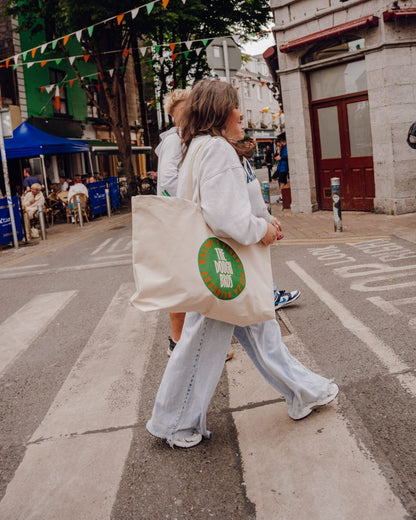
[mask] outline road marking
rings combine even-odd
[[[113,243],[109,248],[108,250],[111,252],[112,251],[116,251],[118,246],[119,246],[120,242],[122,242],[124,239],[124,237],[123,237],[116,239]]]
[[[26,260],[35,258],[49,252],[55,252],[57,248],[61,248],[90,238],[98,233],[104,231],[113,229],[117,225],[131,220],[131,214],[130,214],[119,217],[111,217],[118,220],[114,221],[107,224],[98,226],[91,231],[85,231],[84,227],[81,235],[77,235],[76,237],[61,241],[44,249],[42,248],[30,254],[11,260],[0,265],[0,269],[26,261]]]
[[[131,253],[122,253],[120,254],[108,254],[104,256],[99,256],[95,257],[95,260],[106,260],[120,258],[130,258],[131,260]]]
[[[133,429],[136,425],[141,383],[147,367],[156,329],[158,313],[142,313],[129,304],[129,299],[135,290],[134,283],[122,285],[104,314],[56,397],[44,419],[32,437],[23,459],[0,504],[0,518],[55,520],[59,518],[109,519],[116,497],[133,436]]]
[[[304,238],[292,239],[288,238],[272,244],[272,246],[276,247],[298,245],[322,245],[354,243],[359,242],[363,242],[374,239],[380,239],[378,238],[389,240],[392,238],[389,236],[381,235],[383,236],[368,236],[344,237],[326,237]]]
[[[375,335],[372,330],[359,320],[342,304],[331,294],[327,291],[305,271],[294,261],[286,261],[287,264],[291,270],[297,274],[300,278],[338,318],[342,325],[359,339],[374,353],[391,374],[407,371],[409,368],[396,354],[392,349]],[[408,391],[413,386],[408,384],[405,387],[399,379],[403,387]],[[416,396],[416,385],[413,385],[415,391],[414,395]]]
[[[132,264],[131,255],[127,255],[129,257],[124,260],[123,259],[105,262],[97,262],[88,264],[84,264],[71,266],[65,266],[61,267],[26,271],[27,272],[13,273],[9,273],[1,274],[0,270],[0,279],[11,279],[28,277],[35,276],[39,276],[47,274],[51,275],[66,272],[73,272],[93,269],[113,267],[120,266],[126,266]]]
[[[77,293],[77,291],[64,291],[58,292],[41,294],[34,297],[30,301],[4,321],[1,325],[0,346],[0,375],[14,359],[30,346],[30,345],[42,332],[55,317],[69,302]]]
[[[33,269],[39,267],[44,267],[50,265],[46,263],[43,264],[32,264],[25,266],[19,266],[11,267],[3,269],[5,271],[15,271],[27,269]]]
[[[295,422],[288,417],[287,405],[284,401],[257,407],[241,408],[248,403],[255,404],[268,399],[275,400],[279,395],[261,376],[239,345],[235,345],[236,355],[231,363],[226,366],[230,392],[230,407],[239,409],[232,414],[237,430],[247,497],[256,505],[256,519],[261,520],[325,520],[361,518],[383,520],[406,518],[406,512],[400,502],[394,495],[371,454],[351,435],[351,428],[342,416],[336,413],[336,403],[331,404],[303,421]],[[295,333],[287,341],[288,348],[305,365],[317,371],[304,346]]]
[[[97,247],[91,254],[91,256],[93,256],[95,255],[103,249],[112,239],[110,238],[108,238]]]

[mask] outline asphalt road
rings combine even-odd
[[[296,424],[288,418],[282,396],[264,385],[237,344],[235,359],[228,363],[209,410],[208,423],[213,437],[193,450],[172,450],[163,441],[149,436],[144,428],[167,360],[168,317],[162,313],[141,314],[127,304],[134,288],[130,259],[130,223],[127,216],[82,238],[75,236],[42,252],[33,248],[24,258],[12,252],[0,266],[3,304],[0,308],[2,338],[0,342],[0,518],[5,520],[108,519],[116,520],[203,519],[269,520],[314,519],[387,519],[416,518],[415,382],[416,278],[416,245],[396,238],[346,243],[341,237],[333,240],[281,243],[271,248],[274,273],[278,287],[303,291],[297,304],[278,312],[286,344],[306,365],[339,383],[341,390],[337,403]]]

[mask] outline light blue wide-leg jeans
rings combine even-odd
[[[234,334],[237,339],[260,372],[270,384],[284,396],[288,406],[289,415],[295,419],[299,417],[299,413],[304,407],[321,399],[327,395],[331,381],[309,370],[293,356],[282,341],[280,327],[275,319],[243,327],[235,327]]]
[[[204,317],[196,312],[187,313],[181,336],[168,362],[157,394],[151,418],[146,425],[149,432],[158,437],[165,438],[171,444],[174,439],[183,439],[196,431],[207,437],[211,436],[206,426],[206,415],[208,407],[223,370],[226,357],[232,338],[234,325]]]
[[[309,370],[293,357],[281,340],[280,328],[276,320],[258,323],[245,327],[239,327],[223,322],[207,318],[197,313],[187,313],[181,337],[169,360],[158,391],[152,415],[146,426],[149,432],[158,437],[165,438],[170,444],[175,439],[182,439],[195,432],[199,432],[205,437],[211,436],[206,426],[206,415],[209,404],[221,375],[233,333],[260,372],[272,386],[282,393],[288,404],[290,417],[296,418],[299,411],[308,404],[314,402],[327,395],[330,381]]]

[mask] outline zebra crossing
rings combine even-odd
[[[158,313],[141,313],[128,303],[135,289],[133,283],[122,283],[115,293],[59,390],[45,415],[26,442],[26,451],[0,502],[0,518],[6,520],[53,520],[60,519],[110,520],[120,487],[137,423],[138,407],[157,329]],[[389,487],[385,477],[369,452],[358,444],[351,433],[351,429],[333,405],[308,422],[296,423],[287,419],[286,405],[263,380],[237,345],[236,357],[226,368],[230,392],[230,411],[237,430],[244,483],[248,497],[256,507],[256,520],[314,520],[327,520],[337,518],[338,511],[342,518],[375,518],[382,520],[405,518],[406,512]],[[37,294],[1,324],[2,336],[0,343],[0,378],[8,368],[65,309],[78,293],[74,290]],[[300,339],[293,333],[284,338],[291,351],[305,363],[317,370]],[[109,251],[115,242],[103,241],[90,255],[96,259],[104,252],[112,254],[120,245]],[[168,496],[160,498],[168,504],[173,498]],[[372,490],[372,500],[368,501],[368,489]],[[209,469],[221,473],[221,466]]]
[[[105,312],[43,420],[27,443],[25,455],[7,489],[6,495],[0,503],[0,519],[23,520],[37,519],[48,520],[80,518],[102,520],[109,517],[116,495],[135,426],[142,378],[147,365],[148,352],[152,344],[156,326],[156,314],[147,314],[146,318],[128,303],[134,288],[132,283],[122,284]],[[6,320],[8,336],[1,344],[1,362],[4,367],[30,343],[64,307],[74,295],[74,291],[37,296],[22,309]],[[26,327],[26,334],[13,353],[7,352],[5,348],[12,335],[19,336],[22,329],[21,318],[25,318],[27,324],[32,324],[30,316],[42,303],[46,306],[41,320],[36,319],[37,329],[30,331]]]
[[[37,264],[30,264],[22,266],[0,267],[0,280],[13,279],[50,274],[54,274],[79,271],[91,269],[129,265],[131,262],[131,252],[132,242],[129,234],[121,237],[112,237],[104,240],[90,252],[81,258],[76,258],[77,261],[81,261],[81,263],[76,263],[72,265],[54,266],[47,263]]]

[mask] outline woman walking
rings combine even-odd
[[[233,333],[260,372],[273,387],[285,396],[289,415],[294,420],[304,419],[317,407],[327,404],[335,398],[339,388],[329,380],[310,371],[292,356],[281,340],[280,328],[275,319],[242,327],[211,319],[191,311],[186,316],[182,335],[169,360],[158,391],[151,418],[146,425],[152,435],[165,439],[172,446],[188,448],[199,444],[204,437],[209,438],[210,434],[206,424],[206,412],[220,377]],[[200,201],[204,219],[218,237],[230,237],[243,244],[248,245],[260,242],[267,246],[280,237],[281,233],[280,225],[257,216],[253,212],[247,187],[246,176],[236,150],[237,144],[243,137],[242,116],[239,110],[237,92],[230,84],[213,80],[203,80],[195,85],[188,98],[182,116],[183,157],[179,176],[177,196],[187,198],[188,177],[194,174],[193,183],[195,197],[196,175],[199,174]],[[200,172],[192,172],[191,167],[196,150],[201,150]]]

